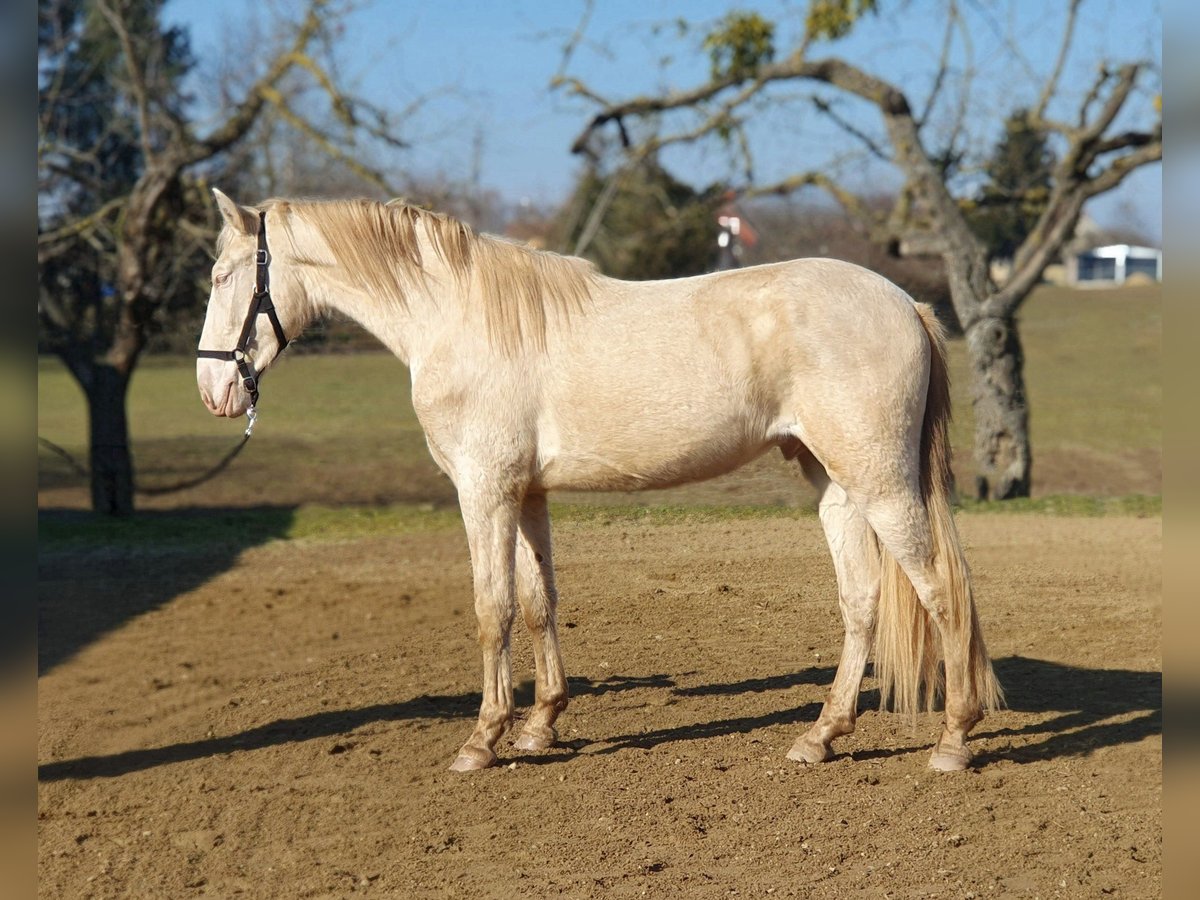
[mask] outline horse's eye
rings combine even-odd
[[[229,273],[222,273],[215,276],[213,280],[213,283],[218,286],[224,285],[229,281],[230,275]]]

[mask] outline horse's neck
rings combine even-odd
[[[312,270],[308,293],[315,299],[317,308],[336,311],[357,322],[407,365],[428,356],[442,331],[441,321],[453,308],[444,295],[444,286],[453,286],[455,282],[432,247],[422,238],[421,250],[426,278],[410,280],[401,296],[378,296],[347,286],[356,283],[351,274],[330,269]]]

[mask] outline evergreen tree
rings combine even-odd
[[[672,177],[666,170],[652,161],[604,177],[592,167],[587,168],[566,207],[568,217],[556,226],[555,244],[569,252],[579,252],[594,262],[606,275],[633,280],[678,277],[712,271],[717,247],[716,207],[720,191],[710,189],[700,192]]]
[[[1030,124],[1028,111],[1023,109],[1013,113],[1005,120],[1004,131],[984,169],[988,179],[975,199],[969,218],[972,228],[984,243],[991,258],[1011,258],[1036,225],[1048,203],[1055,158],[1049,147],[1047,133]]]

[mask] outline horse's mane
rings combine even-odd
[[[262,208],[289,211],[296,219],[317,229],[342,272],[367,294],[405,304],[409,290],[425,283],[427,272],[419,238],[423,230],[427,243],[455,280],[470,312],[479,311],[491,343],[509,352],[528,348],[545,349],[549,321],[564,324],[586,307],[596,275],[593,265],[579,258],[561,256],[477,232],[459,220],[397,201],[386,204],[365,200],[300,201],[266,200]]]

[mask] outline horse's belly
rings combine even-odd
[[[539,462],[535,480],[544,490],[607,490],[628,491],[670,487],[726,474],[763,454],[775,443],[762,434],[754,435],[741,423],[727,423],[727,427],[701,429],[687,428],[631,430],[621,435],[592,435],[590,440],[540,440]]]

